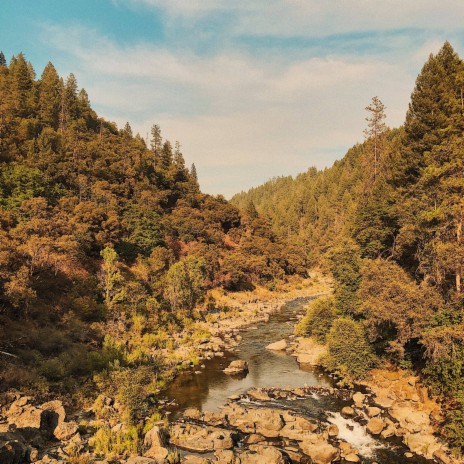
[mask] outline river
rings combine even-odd
[[[238,347],[232,351],[225,352],[223,357],[217,357],[204,362],[205,368],[201,369],[197,366],[193,370],[180,374],[172,383],[166,393],[167,399],[174,404],[170,407],[172,420],[180,417],[187,408],[195,407],[203,411],[216,411],[226,403],[228,397],[242,394],[253,387],[298,387],[304,385],[326,387],[333,385],[332,379],[318,369],[300,368],[294,357],[283,352],[270,351],[265,348],[268,344],[288,337],[292,334],[299,315],[303,314],[310,298],[294,300],[281,307],[279,311],[271,315],[269,321],[256,324],[241,331],[242,339]],[[343,418],[339,413],[342,407],[350,403],[328,396],[315,395],[313,397],[294,401],[274,401],[273,406],[281,408],[289,408],[309,417],[336,423],[340,431],[339,437],[347,441],[359,450],[363,463],[394,464],[404,464],[408,463],[423,464],[432,462],[418,456],[407,458],[403,455],[408,449],[396,438],[386,440],[373,438],[365,432],[365,427],[350,419]],[[249,368],[249,374],[239,377],[226,375],[223,370],[233,359],[241,359],[247,361]]]

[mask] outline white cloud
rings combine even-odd
[[[304,49],[295,54],[264,53],[260,56],[229,46],[209,55],[196,53],[187,47],[181,49],[144,43],[121,45],[93,31],[48,26],[45,30],[46,41],[62,53],[63,61],[60,69],[75,72],[80,84],[85,87],[95,108],[104,116],[122,125],[129,119],[134,131],[146,136],[152,123],[159,123],[166,138],[181,141],[188,163],[194,161],[199,171],[202,188],[208,192],[229,195],[262,182],[275,175],[299,173],[312,165],[323,168],[342,156],[348,147],[362,139],[366,106],[375,94],[386,103],[389,124],[394,127],[402,123],[415,76],[430,51],[436,51],[442,32],[432,33],[418,44],[409,36],[391,36],[392,42],[383,54],[342,52],[304,53]],[[180,15],[192,21],[212,13],[227,12],[237,14],[233,33],[276,34],[323,34],[388,27],[426,27],[431,21],[429,17],[439,6],[428,0],[406,2],[366,0],[284,0],[227,1],[219,0],[130,0],[165,10],[173,22]],[[438,25],[458,26],[454,15],[434,16]],[[464,4],[458,3],[453,10],[464,12]],[[443,0],[439,8],[450,6],[451,1]],[[333,8],[338,3],[344,7]]]

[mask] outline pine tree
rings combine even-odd
[[[10,92],[11,103],[15,116],[27,118],[31,116],[33,93],[33,75],[31,75],[31,68],[25,59],[24,55],[21,52],[12,62],[10,66],[11,83]]]
[[[194,163],[191,165],[190,174],[190,175],[195,184],[198,185],[198,177],[196,167]]]
[[[63,90],[61,81],[53,65],[49,62],[44,69],[39,84],[39,98],[38,102],[39,108],[39,118],[44,126],[49,126],[56,130],[58,129],[59,122],[60,102],[60,96]]]
[[[3,52],[1,50],[0,53],[0,66],[5,66],[6,68],[7,63]]]
[[[184,170],[185,168],[185,161],[180,149],[180,143],[176,140],[173,160],[178,170]]]
[[[372,100],[371,104],[364,109],[369,112],[369,116],[366,117],[367,127],[364,131],[366,138],[371,142],[372,148],[373,178],[374,183],[377,179],[382,153],[384,146],[384,136],[387,129],[385,122],[386,115],[385,114],[385,106],[376,95]]]
[[[154,124],[151,128],[151,135],[150,146],[152,153],[153,151],[154,159],[154,164],[156,168],[161,154],[162,144],[162,138],[160,126],[156,124]]]
[[[419,176],[421,170],[424,166],[424,154],[431,150],[433,146],[438,145],[446,138],[463,130],[461,89],[458,78],[463,69],[463,63],[453,49],[449,42],[445,43],[437,55],[430,55],[417,79],[405,121],[405,133],[404,148],[401,159],[397,166],[398,172],[396,177],[397,185],[414,182]]]

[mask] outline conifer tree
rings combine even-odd
[[[366,117],[367,127],[364,131],[366,137],[371,143],[372,149],[373,179],[374,183],[377,179],[384,143],[384,136],[387,129],[385,122],[386,115],[385,114],[385,106],[376,95],[372,100],[371,104],[365,108],[369,113],[369,117]]]
[[[198,177],[196,167],[194,163],[192,163],[190,171],[190,175],[196,185],[198,185]]]
[[[3,51],[0,51],[0,66],[5,66],[5,68],[7,64]]]
[[[162,146],[162,138],[160,126],[156,124],[154,124],[151,128],[151,133],[150,148],[154,155],[154,164],[156,168],[161,154]]]
[[[44,126],[51,126],[54,130],[58,129],[60,106],[60,96],[63,90],[61,81],[52,63],[49,62],[44,69],[39,84],[39,98],[38,102],[39,106],[39,118]]]

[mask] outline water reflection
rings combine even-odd
[[[209,361],[205,362],[206,368],[201,370],[201,374],[196,374],[192,371],[180,375],[172,384],[167,392],[168,398],[175,399],[178,405],[174,408],[175,416],[189,407],[196,407],[202,410],[215,411],[221,407],[230,395],[238,395],[253,387],[296,387],[304,385],[328,386],[330,381],[319,372],[312,369],[300,369],[294,357],[288,355],[284,352],[269,351],[265,349],[268,344],[287,337],[292,334],[294,324],[297,320],[297,316],[305,311],[305,307],[310,299],[299,299],[291,302],[282,307],[280,311],[272,315],[267,323],[260,323],[241,332],[242,339],[236,352],[226,354],[221,358],[215,358]],[[248,362],[249,368],[248,376],[240,377],[227,375],[221,371],[234,359],[242,359]]]

